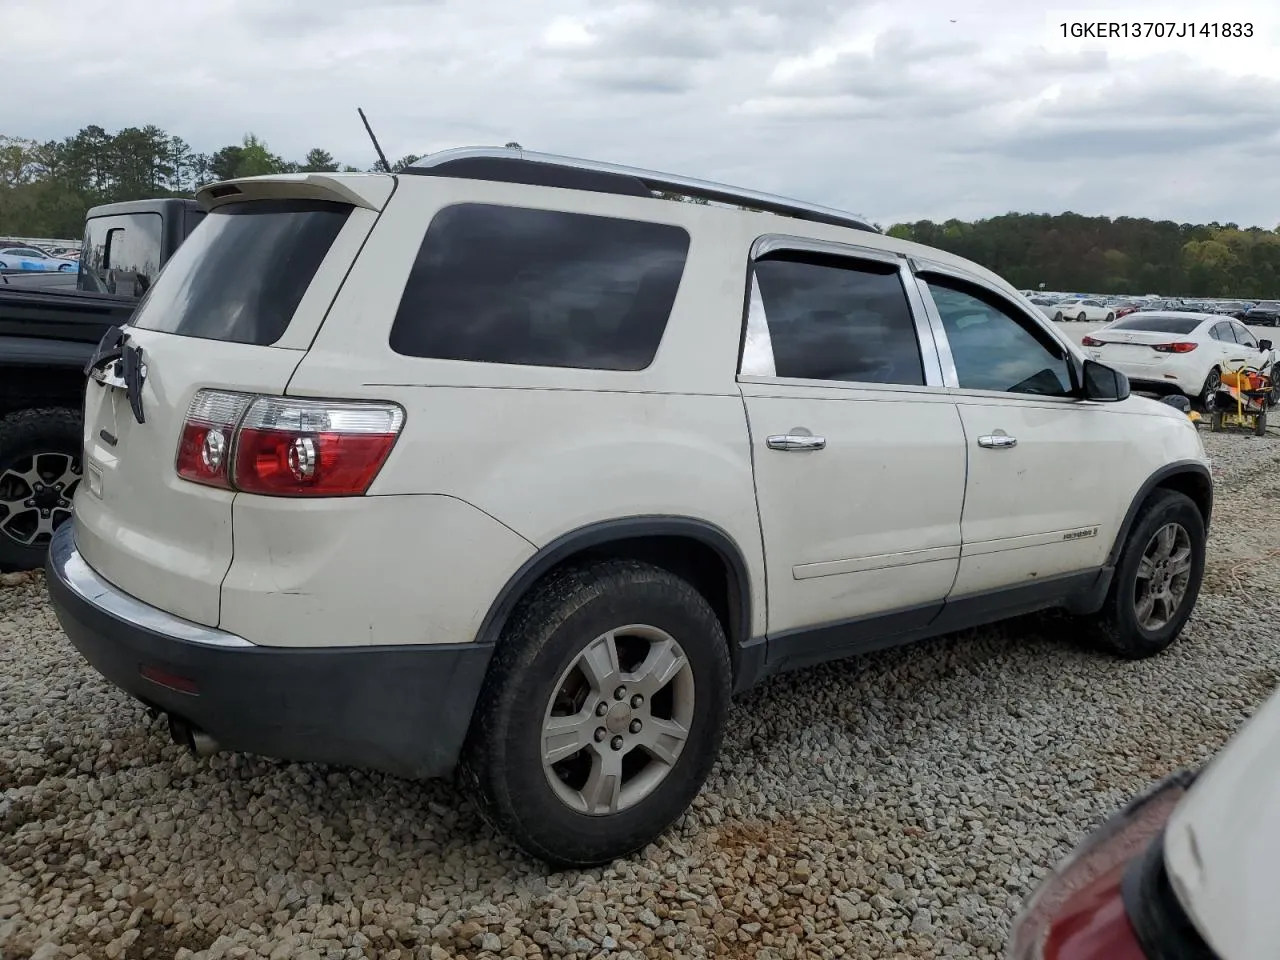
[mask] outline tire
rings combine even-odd
[[[1053,320],[1057,322],[1063,322],[1063,315],[1060,310],[1053,315]]]
[[[1105,318],[1105,322],[1109,323],[1113,322],[1116,318],[1114,313],[1108,313]]]
[[[1202,388],[1199,399],[1205,411],[1212,412],[1214,408],[1217,390],[1221,383],[1221,371],[1216,365],[1210,371]]]
[[[68,273],[72,272],[74,268],[70,264],[65,264],[58,267],[59,272]]]
[[[488,822],[532,856],[559,867],[589,867],[624,857],[652,842],[682,815],[702,787],[718,753],[731,693],[732,672],[725,635],[711,606],[689,583],[662,568],[630,560],[605,560],[555,571],[518,606],[500,640],[476,706],[459,770],[459,779]],[[660,633],[683,651],[685,667],[664,685],[651,678],[648,687],[626,673],[642,642],[652,654],[663,642]],[[561,704],[560,693],[575,689],[580,696],[558,710],[584,718],[582,736],[562,741],[555,767],[544,767],[544,725]],[[616,756],[608,751],[655,734],[657,718],[679,719],[683,715],[687,735],[671,761],[664,764],[634,742]],[[592,791],[592,771],[623,758],[646,767],[638,774],[622,765],[614,812],[587,811],[587,795],[609,798],[609,790]],[[588,672],[578,667],[589,647],[599,652],[611,631],[617,631],[615,668],[593,687]],[[664,691],[637,707],[637,691]],[[646,792],[643,778],[662,775]],[[593,702],[609,710],[603,717],[588,705]]]
[[[1087,317],[1085,312],[1081,312],[1076,318],[1077,322],[1086,322]]]
[[[1122,551],[1107,597],[1101,610],[1089,619],[1089,632],[1100,647],[1123,659],[1134,660],[1151,657],[1168,648],[1177,638],[1194,608],[1203,576],[1206,552],[1206,530],[1200,511],[1189,497],[1175,491],[1162,489],[1155,492],[1142,507]],[[1186,549],[1184,581],[1176,574],[1166,581],[1175,602],[1160,602],[1152,606],[1151,617],[1144,624],[1138,609],[1150,591],[1151,579],[1138,577],[1146,554],[1160,555],[1159,536],[1171,526],[1182,532],[1173,535],[1175,545],[1170,558],[1175,565],[1156,569],[1155,576],[1164,577],[1178,566],[1177,559]]]
[[[1211,415],[1210,424],[1210,432],[1221,432],[1225,427],[1225,415],[1223,411],[1213,411]]]
[[[52,531],[72,516],[71,503],[80,479],[83,438],[80,413],[67,408],[55,407],[22,410],[0,419],[0,571],[35,569],[43,565]],[[33,489],[32,482],[40,482],[44,490]],[[37,499],[47,512],[29,502]]]
[[[1267,423],[1267,412],[1265,407],[1255,416],[1253,432],[1255,436],[1261,437],[1266,435]]]

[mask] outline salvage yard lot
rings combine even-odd
[[[223,754],[200,762],[171,744],[166,731],[80,661],[59,630],[38,578],[0,589],[0,956],[14,957],[425,957],[876,957],[1000,957],[1008,924],[1022,897],[1079,836],[1153,779],[1210,756],[1274,688],[1280,673],[1276,569],[1280,556],[1280,439],[1203,433],[1219,483],[1204,591],[1181,642],[1154,660],[1126,664],[1075,648],[1060,621],[1037,617],[778,678],[736,701],[719,764],[694,808],[660,843],[605,870],[551,874],[497,838],[446,783],[414,784],[379,775]]]

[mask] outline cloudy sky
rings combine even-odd
[[[1276,226],[1280,221],[1280,4],[1272,0],[1034,3],[1023,0],[844,0],[362,0],[0,0],[0,59],[7,79],[0,97],[0,133],[42,139],[63,137],[92,122],[110,129],[153,122],[207,152],[255,131],[276,152],[294,159],[321,145],[343,161],[367,167],[374,157],[354,108],[364,106],[388,154],[425,153],[451,146],[521,142],[526,148],[644,166],[780,193],[861,212],[879,221],[983,217],[1013,210],[1138,216]],[[1221,22],[1252,24],[1252,38],[1080,39],[1063,36],[1063,21],[1202,22],[1209,11]]]

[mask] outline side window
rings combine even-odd
[[[1231,333],[1229,325],[1225,323],[1217,323],[1211,328],[1210,333],[1212,339],[1229,343],[1234,342],[1234,338]]]
[[[1072,381],[1068,359],[1063,348],[1044,331],[1034,329],[1029,318],[1024,318],[996,294],[960,281],[933,275],[926,279],[949,342],[960,388],[1059,397],[1072,396]]]
[[[1258,342],[1251,332],[1241,325],[1237,324],[1229,324],[1230,328],[1234,332],[1237,342],[1254,349],[1258,349]]]
[[[772,351],[773,370],[760,370],[760,353],[744,353],[743,373],[771,373],[777,377],[848,382],[925,385],[920,348],[908,300],[895,264],[787,252],[767,256],[754,263],[754,290],[752,310],[762,313]],[[755,349],[754,341],[748,336],[747,352]]]
[[[632,371],[645,369],[654,359],[676,297],[690,243],[688,232],[677,226],[580,214],[480,204],[458,204],[439,211],[429,226],[412,269],[390,333],[390,348],[405,356],[525,365]]]

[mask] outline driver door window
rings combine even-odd
[[[949,343],[959,387],[963,389],[1034,395],[1045,397],[1067,397],[1073,393],[1071,372],[1065,352],[1046,332],[1031,329],[1031,320],[1024,320],[994,294],[957,280],[930,275],[927,283]]]

